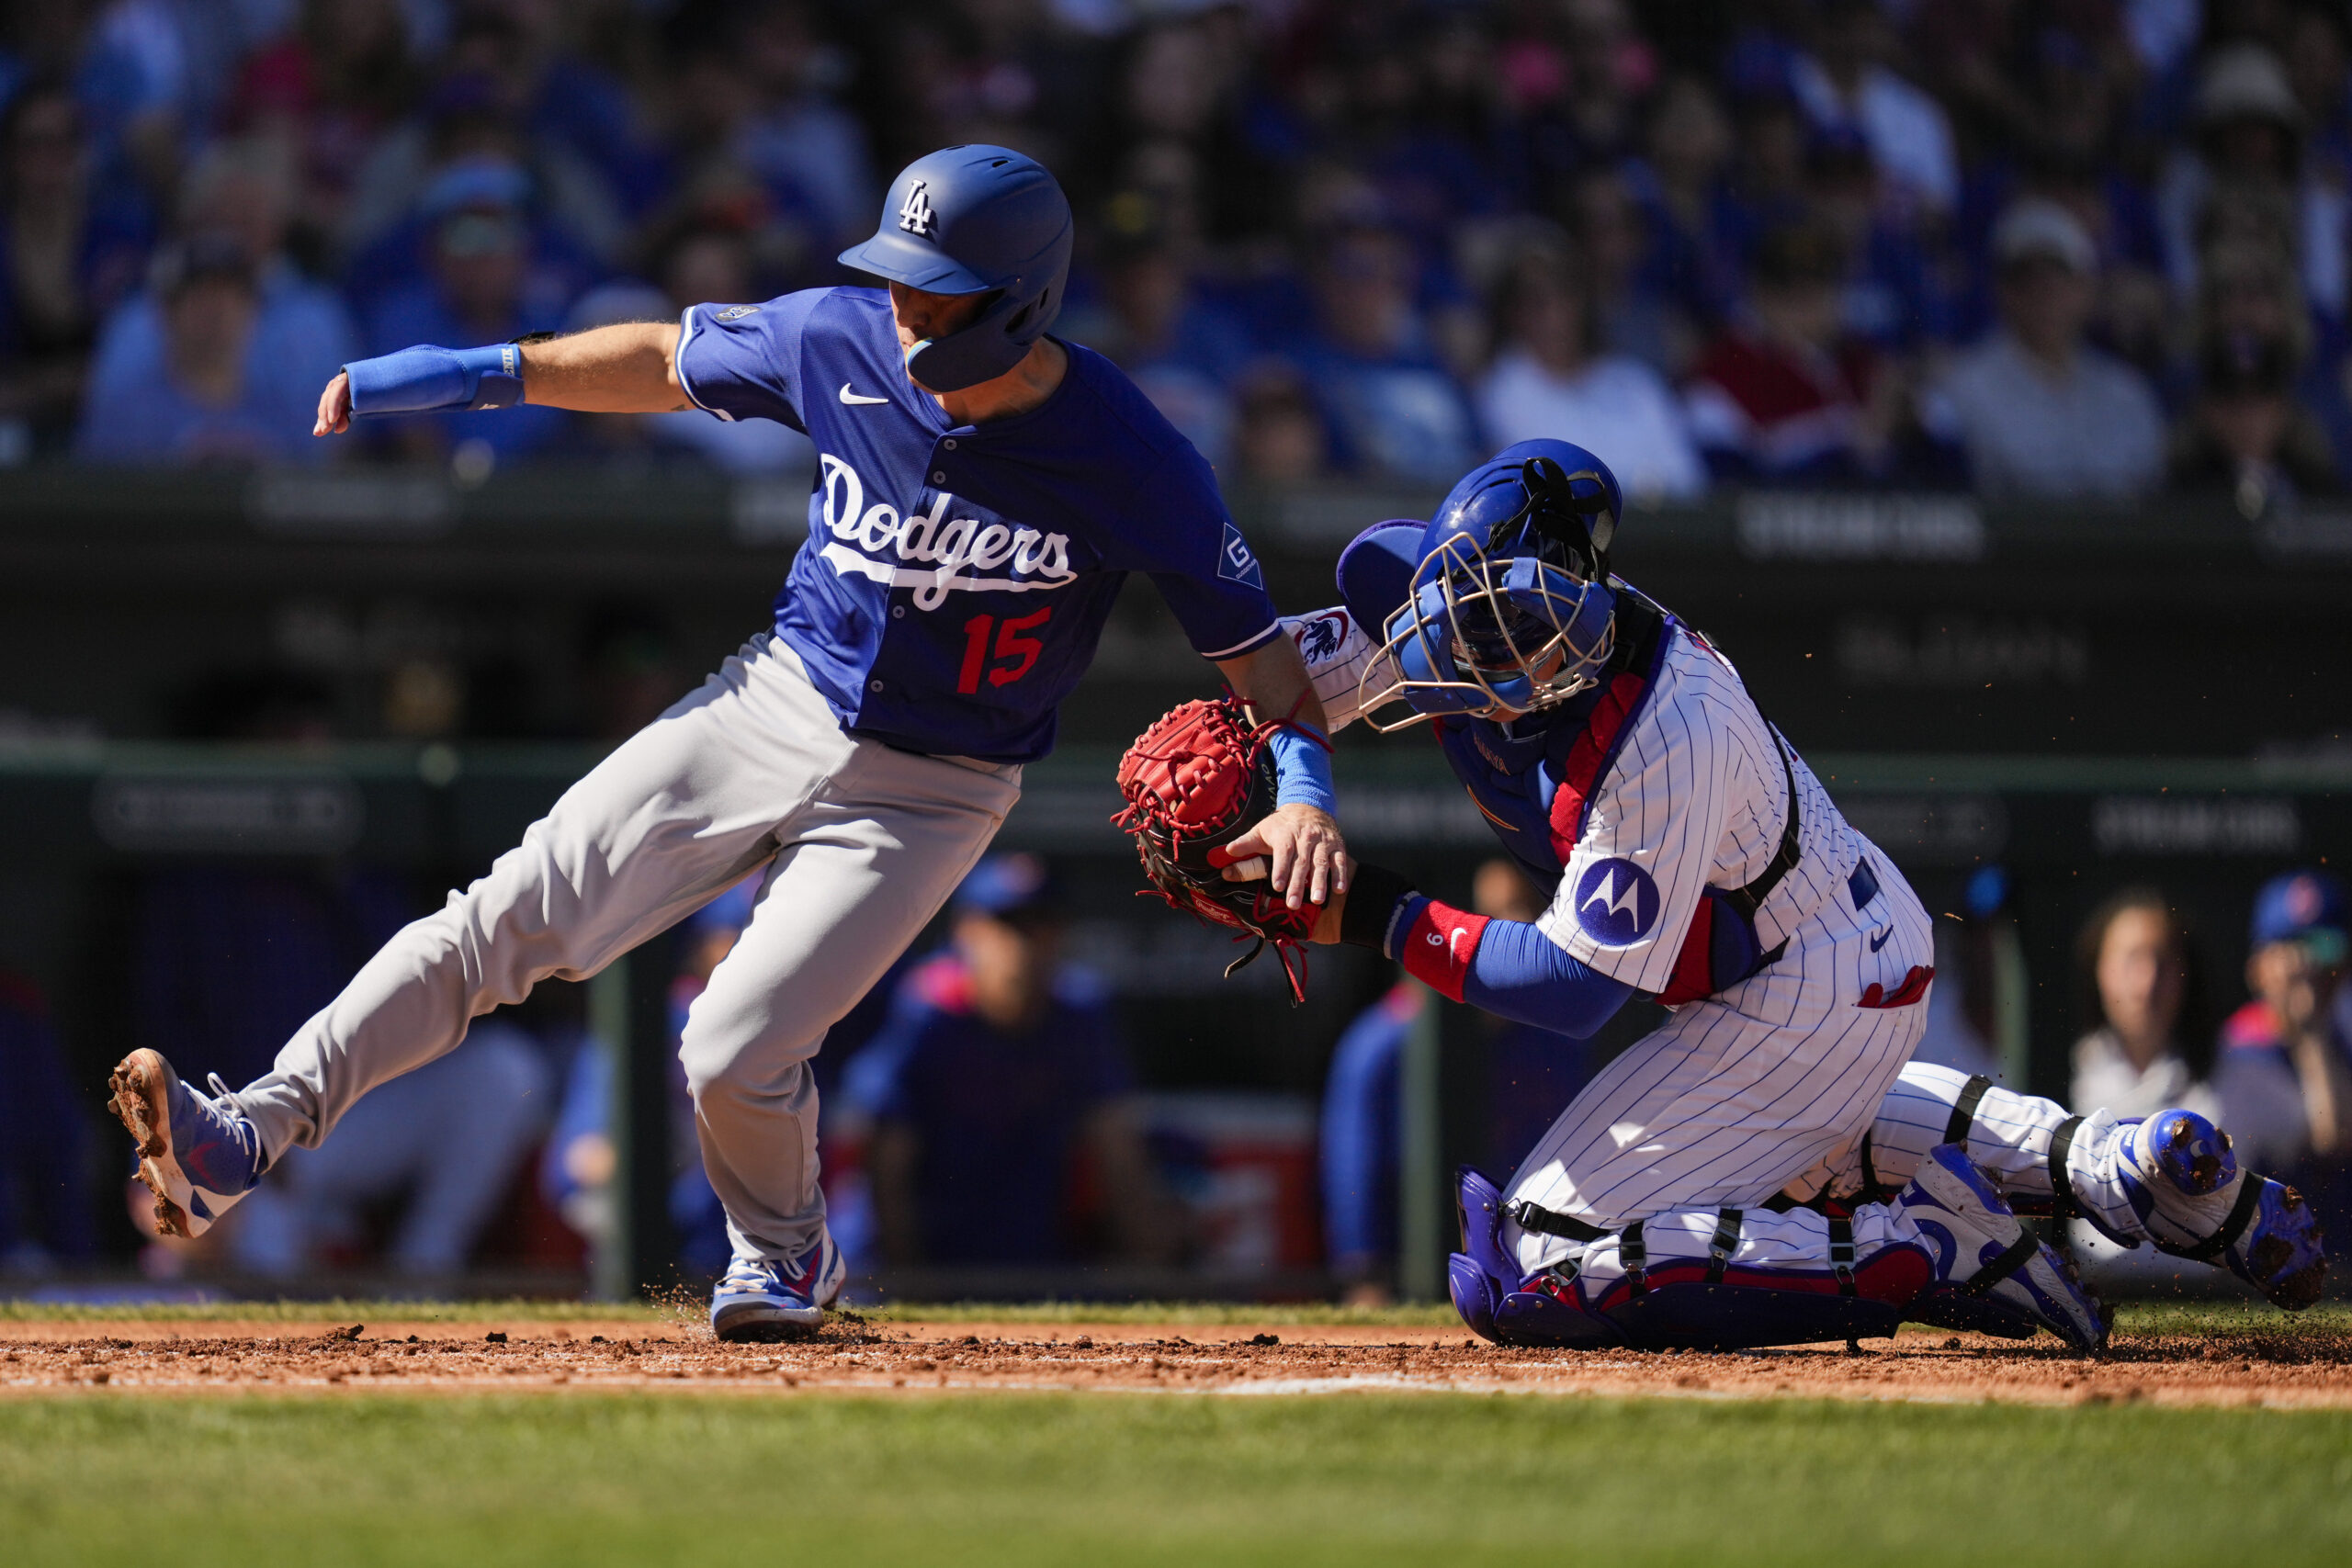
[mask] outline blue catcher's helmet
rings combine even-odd
[[[914,161],[891,182],[876,234],[838,256],[842,264],[928,292],[948,295],[995,294],[972,323],[943,338],[922,340],[906,354],[908,373],[923,388],[941,392],[959,390],[1005,373],[1018,364],[1059,313],[1072,249],[1073,227],[1069,204],[1052,175],[1034,160],[1005,147],[976,144],[946,148]]]
[[[1514,444],[1457,481],[1421,536],[1408,595],[1385,624],[1385,649],[1396,679],[1364,706],[1401,697],[1420,716],[1532,711],[1555,704],[1590,686],[1614,649],[1614,593],[1610,584],[1609,555],[1623,497],[1608,466],[1582,447],[1553,439]]]

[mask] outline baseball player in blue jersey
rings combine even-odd
[[[1376,947],[1453,999],[1577,1038],[1588,1037],[1637,992],[1673,1009],[1671,1020],[1604,1067],[1564,1111],[1502,1190],[1465,1171],[1460,1190],[1464,1247],[1450,1264],[1453,1299],[1481,1335],[1506,1343],[1731,1347],[1886,1334],[1905,1319],[2029,1336],[2038,1325],[2089,1348],[2106,1327],[2064,1263],[2020,1224],[2016,1211],[2080,1216],[2127,1247],[2146,1244],[2232,1269],[2285,1307],[2306,1306],[2323,1280],[2319,1227],[2301,1197],[2278,1182],[2238,1169],[2228,1141],[2211,1122],[2185,1109],[2120,1122],[2103,1110],[2085,1116],[1941,1067],[1911,1066],[1933,977],[1929,919],[1885,855],[1849,825],[1803,761],[1759,712],[1730,663],[1698,634],[1608,570],[1623,499],[1612,475],[1590,452],[1554,440],[1510,447],[1462,479],[1427,524],[1380,524],[1355,541],[1338,569],[1343,604],[1289,623],[1338,724],[1364,716],[1384,729],[1423,719],[1505,849],[1551,894],[1533,922],[1488,919],[1429,898],[1382,867],[1360,867],[1317,920],[1314,938]],[[1401,700],[1409,715],[1394,725],[1374,713]]]
[[[1228,848],[1264,860],[1291,908],[1336,895],[1347,877],[1313,689],[1204,462],[1108,360],[1050,336],[1072,247],[1069,204],[1046,170],[1006,148],[964,145],[921,158],[892,182],[877,234],[841,257],[889,288],[814,289],[759,303],[695,305],[680,319],[457,351],[428,345],[348,366],[322,394],[316,434],[343,432],[354,416],[537,403],[611,413],[698,408],[724,420],[771,418],[808,433],[820,454],[808,526],[768,631],[574,785],[480,881],[399,934],[281,1052],[271,1073],[239,1090],[196,1091],[148,1050],[125,1058],[112,1084],[165,1230],[198,1235],[289,1145],[314,1146],[368,1089],[451,1050],[473,1017],[522,998],[539,978],[586,976],[764,864],[751,923],[691,1009],[681,1043],[707,1172],[726,1210],[734,1260],[714,1294],[710,1321],[722,1339],[760,1339],[808,1330],[841,1287],[844,1268],[825,1230],[808,1057],[955,890],[1018,798],[1023,765],[1051,750],[1057,706],[1085,670],[1124,577],[1148,573],[1196,647],[1259,713],[1295,720],[1280,736],[1281,809]]]

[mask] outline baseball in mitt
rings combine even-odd
[[[1134,839],[1150,889],[1171,906],[1257,943],[1225,970],[1228,977],[1272,945],[1290,984],[1295,1005],[1304,999],[1306,942],[1319,910],[1312,904],[1292,910],[1265,877],[1230,882],[1222,874],[1236,862],[1223,847],[1269,815],[1276,805],[1276,769],[1268,743],[1283,722],[1255,723],[1243,701],[1230,694],[1223,699],[1183,703],[1149,727],[1122,757],[1115,780],[1127,807],[1113,819]]]

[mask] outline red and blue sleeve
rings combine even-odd
[[[1635,991],[1626,983],[1591,969],[1553,942],[1532,924],[1478,916],[1416,894],[1402,901],[1390,923],[1386,947],[1409,973],[1450,998],[1514,1021],[1577,1039],[1589,1038],[1611,1020]]]

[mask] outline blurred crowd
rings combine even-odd
[[[1597,449],[1643,499],[1685,497],[1715,483],[1973,487],[2001,496],[2127,497],[2165,488],[2225,496],[2246,514],[2339,488],[2351,458],[2352,12],[2341,0],[17,0],[0,38],[0,461],[64,455],[113,462],[450,460],[462,476],[525,457],[796,472],[808,449],[779,426],[529,409],[385,422],[356,443],[311,441],[319,386],[345,358],[424,342],[473,344],[847,281],[833,254],[873,225],[888,172],[933,146],[978,140],[1019,146],[1057,171],[1080,214],[1080,251],[1059,331],[1116,357],[1230,479],[1287,483],[1341,474],[1442,483],[1496,445],[1544,434]]]

